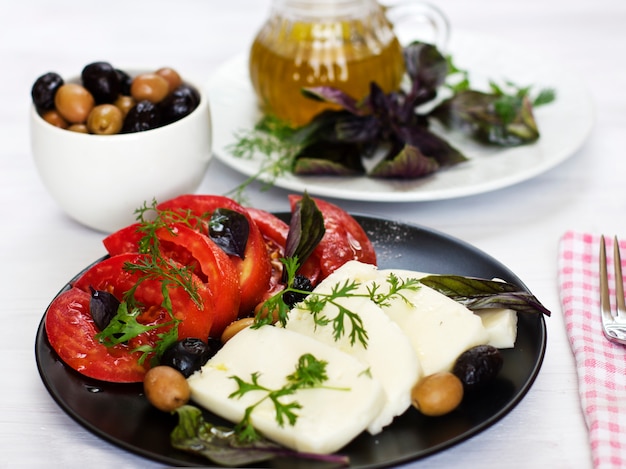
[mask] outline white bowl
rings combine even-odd
[[[31,148],[40,177],[52,197],[69,216],[88,227],[105,232],[112,232],[135,221],[134,211],[145,203],[151,205],[153,198],[160,202],[185,193],[193,193],[202,181],[211,157],[211,118],[208,98],[200,86],[186,81],[200,92],[200,103],[193,112],[176,122],[149,131],[112,135],[100,135],[84,134],[58,128],[44,121],[32,105],[30,114]]]

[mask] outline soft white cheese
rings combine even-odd
[[[392,299],[390,306],[382,308],[385,313],[400,326],[409,338],[418,356],[423,374],[427,375],[441,371],[450,371],[459,355],[471,347],[487,343],[489,336],[480,318],[467,308],[444,295],[424,285],[420,285],[416,291],[406,291],[403,296],[409,301],[399,298]],[[385,280],[391,272],[403,279],[414,277],[410,271],[390,270],[379,270],[380,278],[376,281],[383,291],[389,291]]]
[[[199,371],[188,378],[193,400],[210,411],[232,422],[240,422],[246,409],[266,396],[264,392],[249,392],[240,398],[229,398],[230,394],[237,390],[237,383],[230,377],[237,376],[249,382],[252,373],[259,373],[259,384],[271,389],[281,389],[286,383],[286,377],[294,372],[300,356],[309,353],[319,360],[326,360],[328,380],[324,383],[327,388],[303,389],[281,399],[283,403],[297,401],[301,406],[295,426],[288,423],[281,427],[276,420],[275,408],[270,400],[265,400],[252,412],[252,422],[255,428],[269,438],[289,448],[299,451],[325,454],[337,451],[368,427],[373,419],[379,414],[385,402],[385,397],[381,384],[367,372],[367,367],[352,356],[322,342],[292,331],[272,326],[264,326],[258,329],[247,328],[237,334]]]
[[[339,308],[329,302],[319,314],[331,321],[327,326],[316,325],[313,314],[307,310],[296,307],[289,313],[285,328],[309,336],[335,347],[355,357],[370,369],[372,376],[382,384],[386,397],[385,405],[379,414],[368,427],[368,431],[373,434],[379,433],[383,427],[391,423],[394,417],[405,412],[411,403],[410,391],[420,376],[419,362],[408,337],[378,306],[365,297],[339,298],[335,301],[352,312],[358,313],[367,336],[367,348],[358,339],[353,342],[350,336],[352,326],[348,319],[344,320],[345,333],[335,340],[332,321],[339,315]],[[372,265],[350,262],[337,270],[316,287],[313,294],[330,293],[335,286],[344,284],[346,280],[364,282],[377,277],[378,273]]]
[[[489,335],[488,344],[497,348],[513,348],[515,343],[517,334],[517,314],[515,310],[500,308],[480,310],[475,312],[480,318]]]

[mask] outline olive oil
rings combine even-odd
[[[275,16],[266,23],[257,36],[251,49],[249,68],[251,80],[263,111],[284,120],[294,126],[306,124],[318,113],[333,106],[304,97],[301,92],[303,87],[330,86],[340,89],[358,100],[369,94],[370,84],[374,80],[386,93],[399,88],[405,70],[401,46],[393,33],[391,26],[382,13],[362,19],[349,20],[313,22],[292,21],[280,16]]]

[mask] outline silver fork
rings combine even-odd
[[[601,313],[604,336],[609,340],[626,346],[626,307],[624,293],[620,251],[617,237],[614,238],[614,256],[613,254],[615,277],[615,290],[617,309],[615,313],[611,310],[606,257],[606,246],[604,237],[602,235],[600,249],[600,279],[601,301]]]

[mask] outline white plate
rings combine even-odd
[[[440,171],[428,177],[409,181],[382,180],[365,177],[298,177],[290,174],[279,177],[275,182],[276,186],[300,192],[306,190],[313,195],[365,201],[421,201],[447,199],[486,192],[509,186],[536,176],[552,168],[574,154],[588,137],[594,123],[594,111],[590,95],[585,85],[575,74],[556,63],[533,52],[488,36],[463,33],[453,33],[449,49],[457,67],[470,71],[472,87],[484,89],[490,78],[498,83],[508,79],[522,86],[533,85],[535,90],[549,86],[556,90],[557,98],[553,103],[535,109],[535,117],[542,137],[534,144],[512,148],[488,147],[451,133],[442,132],[443,136],[465,154],[469,161]],[[248,176],[258,174],[263,156],[246,159],[234,157],[227,148],[236,141],[235,132],[252,128],[261,117],[247,71],[247,54],[242,54],[225,63],[210,79],[207,85],[213,118],[214,152],[223,163]]]

